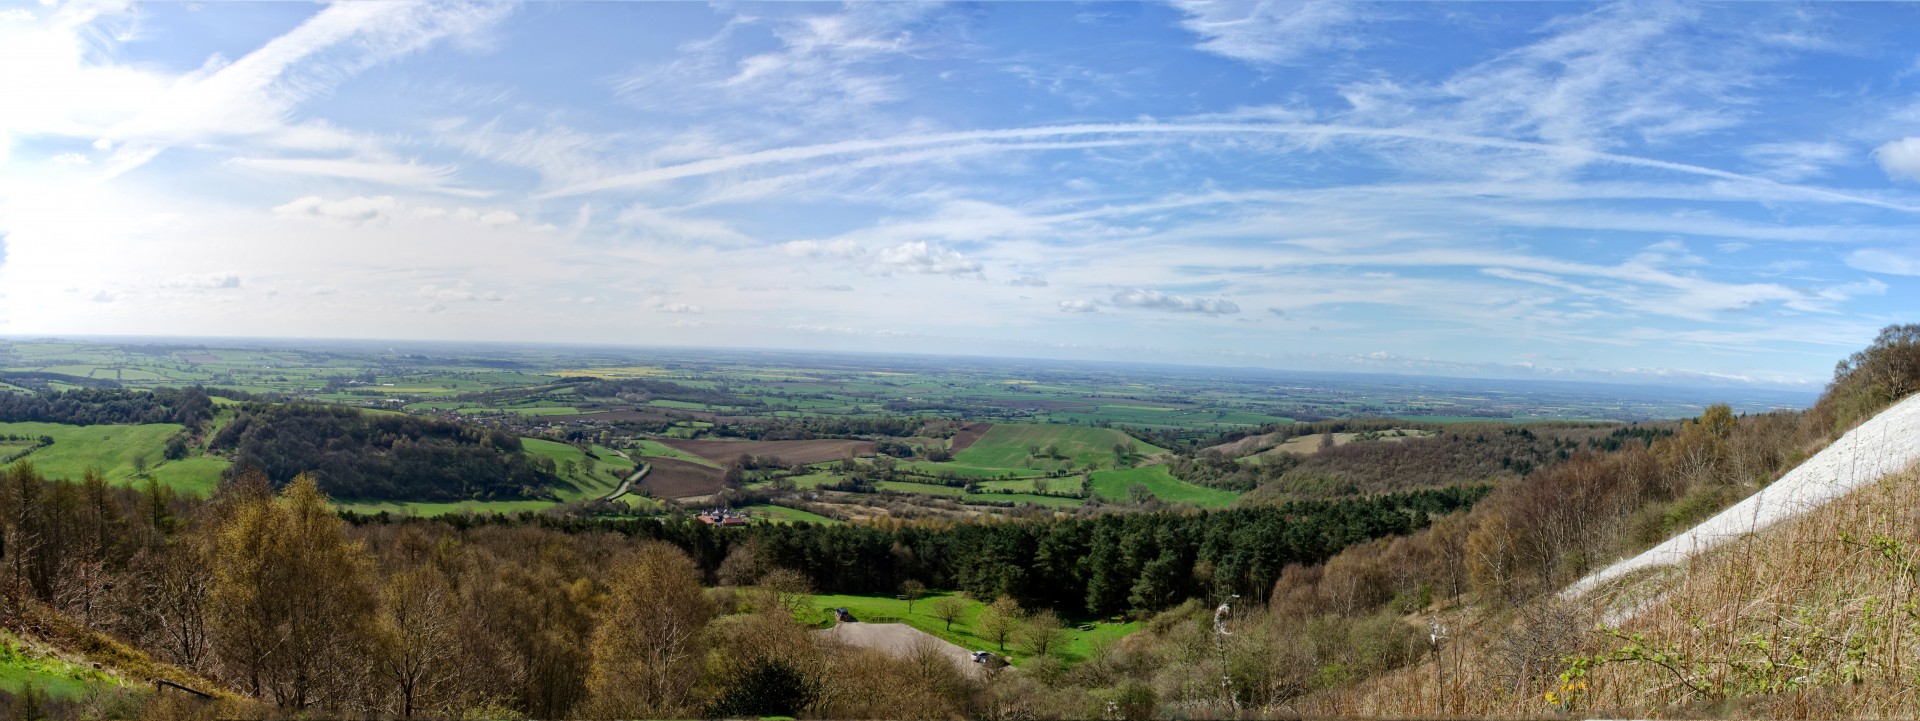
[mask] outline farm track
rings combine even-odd
[[[642,462],[633,473],[623,480],[619,487],[598,500],[612,501],[626,494],[634,483],[641,481],[651,469],[651,464]],[[615,452],[625,458],[625,453]]]

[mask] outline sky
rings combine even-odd
[[[1920,4],[1291,3],[1178,1],[1170,3],[150,3],[0,3],[0,336],[118,335],[472,340],[934,353],[1494,377],[1816,388],[1886,324],[1920,320]]]

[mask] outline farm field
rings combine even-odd
[[[1116,444],[1136,446],[1138,456],[1149,456],[1166,450],[1140,441],[1112,429],[1069,426],[1018,424],[996,424],[965,450],[955,454],[955,464],[980,468],[1050,468],[1060,465],[1060,460],[1070,461],[1079,468],[1094,464],[1113,465],[1115,455],[1113,449]],[[1050,447],[1058,450],[1058,458],[1035,458],[1029,450],[1036,447],[1044,454]]]
[[[1115,500],[1128,498],[1129,489],[1135,484],[1143,484],[1156,498],[1173,503],[1185,503],[1208,508],[1229,506],[1238,498],[1238,494],[1188,483],[1173,477],[1163,464],[1145,467],[1094,472],[1091,477],[1091,487],[1094,494],[1101,498]]]
[[[840,524],[839,520],[802,510],[768,504],[758,504],[741,507],[742,509],[757,515],[765,516],[775,523],[782,523],[805,522],[823,524]]]
[[[662,440],[659,444],[708,461],[721,464],[730,463],[742,455],[776,457],[788,463],[809,464],[842,459],[851,451],[855,456],[868,456],[874,454],[874,443],[866,441],[831,439],[815,440],[755,441],[693,440]]]
[[[224,458],[201,456],[163,462],[151,469],[150,475],[161,483],[182,494],[193,494],[210,498],[218,485],[221,477],[230,464]]]
[[[823,621],[831,617],[832,608],[847,608],[858,621],[880,623],[903,623],[967,649],[1000,652],[996,643],[975,635],[976,623],[985,604],[964,595],[930,592],[926,597],[914,602],[912,612],[908,612],[908,603],[889,596],[821,595],[814,597],[814,605],[820,610]],[[1063,643],[1055,654],[1068,664],[1087,659],[1094,644],[1116,641],[1141,627],[1139,622],[1114,623],[1107,621],[1095,621],[1093,631],[1079,631],[1073,627],[1088,620],[1071,618],[1063,614],[1062,618],[1068,621]],[[965,605],[962,613],[948,632],[945,622],[931,615],[932,600],[950,595],[961,598]],[[1033,656],[1014,645],[1008,645],[1007,654],[1018,667]]]
[[[51,478],[79,479],[89,467],[95,469],[111,482],[124,485],[137,476],[136,464],[142,460],[151,467],[163,461],[166,439],[183,428],[178,424],[106,425],[79,426],[63,424],[26,422],[22,423],[0,423],[0,435],[49,436],[54,439],[53,445],[39,448],[26,457],[42,475]],[[196,475],[182,480],[197,484],[205,479]]]
[[[723,487],[723,474],[718,468],[672,458],[653,458],[648,460],[652,468],[634,492],[639,492],[659,498],[677,499],[704,496],[719,492]]]

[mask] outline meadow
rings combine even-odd
[[[891,596],[823,595],[814,596],[813,601],[823,625],[830,620],[833,608],[847,608],[857,621],[875,623],[903,623],[967,649],[999,652],[999,644],[978,635],[978,619],[986,604],[963,594],[932,592],[912,603],[912,611],[908,610],[909,603]],[[1062,643],[1051,652],[1064,662],[1070,664],[1089,659],[1095,645],[1112,643],[1140,628],[1141,623],[1062,617],[1067,623]],[[963,602],[963,611],[948,631],[946,623],[932,615],[934,600],[947,596],[958,598]],[[1009,643],[1006,654],[1017,667],[1031,660],[1033,655],[1016,644]],[[1092,624],[1093,630],[1082,631],[1075,628],[1081,624]]]

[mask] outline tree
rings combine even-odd
[[[1065,637],[1064,625],[1055,612],[1051,609],[1044,609],[1031,615],[1020,623],[1015,634],[1016,641],[1030,652],[1038,656],[1044,656]]]
[[[1021,615],[1020,609],[1016,601],[1010,597],[1002,596],[982,610],[976,622],[976,630],[981,637],[995,642],[1002,653],[1006,651],[1006,642],[1018,623]]]
[[[912,613],[913,605],[916,601],[923,597],[926,591],[925,585],[921,582],[917,580],[909,579],[901,584],[900,590],[908,605],[908,614]]]
[[[422,696],[429,694],[451,675],[454,656],[459,648],[457,598],[441,573],[430,564],[398,571],[388,578],[382,590],[379,611],[376,617],[373,668],[392,686],[398,697],[400,716],[412,718]]]
[[[611,576],[608,600],[593,635],[587,689],[590,696],[588,714],[600,718],[647,718],[684,717],[693,713],[693,690],[699,679],[704,649],[700,637],[713,611],[699,584],[699,571],[681,550],[663,542],[649,542],[619,564]]]
[[[945,630],[951,631],[952,624],[964,614],[965,604],[960,598],[950,595],[937,598],[932,602],[930,607],[932,615],[945,623]]]
[[[320,698],[344,699],[344,694],[329,693],[348,670],[365,664],[361,649],[373,604],[366,582],[370,560],[363,546],[345,539],[343,523],[329,505],[311,475],[299,474],[276,500],[253,495],[236,500],[237,506],[215,531],[214,576],[210,597],[218,655],[252,695],[270,695],[278,704],[300,710]]]

